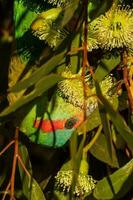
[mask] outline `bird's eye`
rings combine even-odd
[[[68,119],[65,124],[65,128],[68,129],[72,129],[76,123],[77,123],[78,119],[73,117],[73,118]]]

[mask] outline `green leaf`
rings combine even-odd
[[[13,104],[6,108],[0,115],[0,117],[3,117],[8,115],[14,112],[22,106],[31,101],[35,98],[42,95],[43,93],[53,86],[59,81],[62,80],[62,77],[58,75],[54,74],[49,74],[51,75],[46,76],[39,81],[36,85],[34,90],[29,94],[25,96],[23,96],[19,99]]]
[[[100,15],[105,13],[111,6],[113,2],[112,0],[108,1],[109,0],[90,0],[88,6],[88,10],[90,19],[92,20],[96,18]]]
[[[8,90],[11,92],[18,92],[24,89],[26,89],[38,82],[42,78],[46,75],[50,73],[59,63],[63,58],[66,52],[66,50],[64,51],[63,52],[58,54],[59,55],[54,56],[43,65],[42,66],[42,67],[35,71],[31,76],[31,77],[24,80],[20,81],[17,83],[15,83],[17,84]]]
[[[100,61],[100,63],[99,63],[97,68],[95,72],[95,76],[98,82],[102,81],[106,75],[107,75],[119,64],[121,60],[120,53],[116,52],[113,54],[109,53],[104,55],[104,56]]]
[[[82,142],[82,140],[80,144],[78,149],[77,146],[77,131],[73,131],[75,132],[73,133],[70,141],[70,145],[71,159],[71,166],[73,170],[73,174],[71,188],[69,195],[69,199],[72,199],[73,193],[75,189],[76,184],[78,177],[79,170],[80,166],[81,158],[82,158],[82,154],[83,144],[82,146],[82,150],[80,147]],[[81,149],[79,153],[79,148],[80,148]]]
[[[110,157],[111,160],[112,158],[113,150],[113,146],[111,136],[110,123],[106,112],[104,107],[99,103],[99,110],[100,114],[103,127],[104,134],[106,139],[107,145],[107,151]]]
[[[101,124],[101,120],[99,112],[99,109],[97,108],[93,111],[95,112],[93,112],[88,116],[86,121],[84,122],[77,128],[78,130],[79,135],[84,133],[83,132],[82,130],[84,129],[84,126],[86,126],[86,130],[87,132],[92,130],[97,127]]]
[[[71,52],[70,59],[70,67],[69,67],[71,72],[73,73],[77,73],[79,68],[80,68],[81,64],[81,52],[79,51],[75,52]],[[71,46],[71,50],[78,48],[79,48],[81,41],[80,42],[81,38],[81,33],[78,33],[72,42]]]
[[[39,185],[36,181],[32,176],[28,176],[25,172],[21,165],[20,164],[19,162],[19,170],[22,183],[22,186],[23,192],[26,198],[30,200],[45,200],[45,197]],[[20,145],[20,149],[19,147],[21,158],[23,161],[25,165],[28,170],[29,172],[30,170],[30,174],[32,174],[31,171],[31,165],[27,149],[24,145]]]
[[[20,144],[19,147],[19,152],[22,159],[25,164],[25,166],[29,172],[31,175],[32,173],[32,168],[29,156],[28,151],[26,147],[27,146],[25,146],[22,144]],[[25,173],[24,172],[23,170],[20,170],[20,174],[21,178],[23,177]],[[20,168],[20,165],[19,166]]]
[[[116,129],[127,143],[132,150],[133,148],[133,133],[130,128],[126,123],[125,121],[119,113],[119,112],[115,110],[107,99],[102,95],[101,90],[97,81],[95,81],[97,93],[98,98],[99,98],[105,107],[105,108],[109,115],[111,120],[116,128]]]
[[[69,195],[62,192],[56,191],[54,191],[54,199],[57,200],[70,200]]]
[[[79,11],[80,8],[81,10],[81,6],[79,2],[81,1],[79,0],[73,0],[73,1],[69,3],[66,7],[63,12],[63,18],[61,22],[58,24],[61,25],[63,27],[69,23],[72,18],[73,18],[76,11],[78,10]],[[78,12],[76,13],[80,14],[80,12]],[[73,29],[74,32],[74,27],[72,27]]]
[[[23,189],[24,195],[28,198],[26,199],[33,200],[45,200],[45,197],[39,185],[33,177],[30,178],[26,177],[25,177],[23,181]]]
[[[98,182],[95,189],[93,194],[95,198],[99,200],[99,199],[103,200],[102,199],[108,200],[106,199],[119,199],[125,195],[132,187],[133,179],[133,159],[124,166],[115,172],[111,175],[107,177],[104,178]]]
[[[76,157],[75,156],[77,152],[78,139],[77,136],[78,136],[76,131],[74,131],[70,139],[70,151],[71,159],[71,163],[72,167],[71,165],[72,168],[76,168],[75,163],[76,165]]]
[[[114,148],[112,148],[112,158],[111,158],[109,153],[108,148],[107,142],[105,136],[102,134],[100,134],[100,135],[93,146],[92,146],[90,150],[91,154],[99,160],[108,164],[113,167],[119,167],[119,164],[117,158],[116,153]]]
[[[72,183],[71,190],[69,194],[69,198],[72,199],[72,198],[75,188],[77,181],[80,168],[82,156],[83,154],[83,149],[86,137],[87,132],[84,132],[82,138],[82,139],[78,147],[77,152],[75,152],[75,158],[73,153],[72,161],[72,165],[73,173]],[[75,134],[74,132],[75,136],[77,134],[78,136],[78,130],[76,130]],[[84,130],[86,131],[86,127]],[[75,145],[74,142],[73,145]],[[74,153],[74,151],[72,152]],[[76,140],[76,137],[75,138]]]

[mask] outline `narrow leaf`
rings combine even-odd
[[[99,200],[99,199],[103,200],[102,199],[108,200],[106,199],[119,199],[125,195],[132,187],[133,179],[133,159],[124,166],[115,172],[111,175],[107,177],[104,178],[98,182],[95,189],[93,194],[95,198]]]
[[[105,136],[102,134],[100,134],[100,135],[93,146],[92,146],[90,150],[91,154],[99,160],[108,164],[113,167],[119,167],[119,164],[117,158],[116,153],[114,148],[112,148],[112,159],[110,156],[108,151],[107,142]]]
[[[115,54],[113,54],[109,53],[104,56],[100,61],[100,63],[99,63],[97,68],[95,72],[95,76],[98,82],[102,81],[106,75],[107,75],[119,64],[121,60],[120,55],[117,51]]]
[[[71,55],[70,56],[70,69],[72,73],[77,73],[78,70],[81,65],[81,52],[79,51],[78,51],[74,52],[75,53],[71,52],[73,54]],[[81,33],[79,33],[79,35],[78,33],[72,42],[71,49],[71,51],[72,51],[77,48],[78,49],[80,45]]]
[[[115,125],[116,129],[124,139],[127,143],[132,150],[133,148],[133,133],[129,127],[126,123],[125,121],[119,113],[118,111],[114,110],[114,109],[108,100],[102,95],[101,90],[97,81],[95,81],[96,85],[97,95],[105,107],[105,108],[109,115],[111,119],[111,120],[113,123]]]
[[[53,86],[59,81],[62,80],[62,77],[58,75],[54,74],[52,74],[47,76],[46,76],[39,81],[36,85],[34,90],[29,94],[25,96],[24,96],[19,99],[13,104],[6,108],[0,115],[0,117],[3,117],[14,112],[21,107],[27,103],[31,101],[35,98],[42,95],[43,93]]]
[[[100,1],[102,0],[99,1],[95,0],[90,0],[89,3],[89,10],[88,8],[89,12],[89,16],[91,19],[92,20],[98,17],[100,16],[98,15],[104,14],[111,6],[113,2],[112,0],[109,1],[105,0]]]
[[[20,164],[19,162],[19,169],[20,175],[22,182],[22,186],[23,192],[26,198],[32,200],[45,200],[45,197],[39,185],[36,181],[32,176],[28,176],[25,172],[21,165]],[[31,173],[31,166],[29,158],[28,152],[25,146],[23,145],[21,145],[19,149],[21,154],[21,158],[23,161],[25,165],[29,172],[30,171]]]
[[[112,156],[113,152],[112,152],[113,150],[113,146],[111,138],[111,133],[109,120],[107,116],[107,114],[103,106],[99,105],[100,113],[102,123],[105,136],[107,144],[107,151],[109,154],[111,160],[112,158]]]
[[[64,52],[57,54],[59,55],[54,56],[49,60],[40,68],[33,73],[30,78],[28,78],[17,83],[15,83],[17,84],[8,90],[11,92],[18,92],[24,89],[26,89],[38,82],[38,81],[46,75],[50,73],[59,63],[63,58],[66,52],[65,50]]]

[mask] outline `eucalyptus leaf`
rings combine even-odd
[[[104,107],[99,104],[99,110],[100,114],[103,127],[104,134],[106,139],[107,145],[107,151],[109,155],[110,159],[112,159],[113,149],[113,147],[111,135],[110,123],[106,112],[104,108]]]
[[[72,0],[74,1],[70,2],[70,4],[66,6],[66,7],[63,12],[63,18],[61,22],[59,24],[63,27],[68,24],[71,19],[72,19],[74,15],[77,10],[79,11],[81,7],[80,2],[80,0]]]
[[[132,151],[133,147],[133,133],[130,128],[126,123],[122,116],[120,115],[118,111],[115,110],[107,99],[102,95],[101,90],[97,81],[95,81],[96,85],[97,95],[103,104],[110,117],[111,120],[116,128],[116,129],[127,143],[131,149]]]
[[[102,199],[108,200],[106,199],[119,199],[125,195],[132,187],[133,179],[133,159],[130,161],[124,166],[115,172],[111,175],[107,177],[104,178],[98,182],[95,189],[93,194],[95,198],[99,200],[99,199],[103,200]]]
[[[54,200],[69,200],[69,195],[59,191],[57,191],[55,189],[54,194]]]
[[[23,181],[23,189],[24,195],[28,198],[26,199],[33,200],[44,200],[46,199],[39,185],[35,179],[31,177],[32,178],[25,177]]]
[[[28,176],[20,164],[19,162],[19,171],[22,183],[22,189],[25,197],[29,200],[45,200],[45,197],[39,185],[36,180],[31,176],[33,175],[29,176]],[[28,174],[32,174],[31,165],[27,149],[26,148],[24,145],[20,145],[20,149],[19,147],[21,158],[23,161],[27,169],[30,173]]]
[[[88,6],[89,17],[92,21],[93,20],[98,17],[100,16],[98,15],[104,14],[107,10],[108,12],[108,10],[111,6],[113,2],[113,0],[107,1],[109,0],[90,0]]]
[[[26,147],[26,146],[21,143],[19,146],[19,150],[20,156],[25,164],[25,166],[29,172],[31,175],[32,173],[32,168],[29,156],[28,151]],[[20,173],[21,179],[23,177],[24,173],[21,169],[20,171]],[[19,166],[20,168],[20,165]]]
[[[33,73],[30,78],[24,79],[26,80],[19,81],[16,85],[9,89],[10,92],[18,92],[24,89],[26,89],[38,82],[42,78],[46,75],[50,73],[59,63],[63,58],[66,52],[66,49],[65,51],[58,54],[59,55],[54,56],[49,60],[40,68]]]
[[[86,130],[87,132],[92,130],[97,127],[101,124],[101,120],[98,107],[87,117],[87,120],[80,125],[77,129],[78,129],[78,133],[79,135],[84,133],[83,132],[84,126],[86,126]]]
[[[113,167],[117,167],[118,169],[119,165],[116,154],[114,147],[112,149],[112,157],[110,157],[110,154],[109,154],[107,142],[105,136],[102,134],[100,134],[100,135],[93,146],[92,146],[90,150],[91,154],[99,160],[108,164]]]
[[[72,73],[77,73],[79,68],[80,68],[81,64],[81,52],[79,51],[75,51],[77,52],[72,53],[74,52],[69,52],[73,54],[70,55],[70,67],[69,67]],[[72,42],[71,47],[71,51],[74,51],[72,50],[77,48],[78,49],[80,45],[81,33],[77,34]]]
[[[49,74],[51,75],[46,76],[39,81],[36,85],[34,90],[27,95],[20,98],[14,103],[5,109],[0,115],[0,117],[3,117],[8,115],[14,112],[22,106],[31,101],[42,94],[57,83],[58,81],[62,80],[62,77],[58,75],[54,74]]]
[[[110,53],[106,53],[102,59],[100,61],[95,72],[95,76],[98,82],[102,81],[106,75],[107,75],[120,63],[121,59],[120,54],[119,52],[115,52],[114,54]]]

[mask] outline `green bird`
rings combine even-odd
[[[46,95],[43,95],[33,102],[29,112],[26,115],[21,123],[20,130],[26,134],[32,142],[50,147],[54,147],[55,148],[60,147],[67,143],[73,132],[84,120],[84,112],[86,112],[87,117],[88,116],[95,111],[98,105],[95,88],[91,81],[86,80],[86,93],[87,95],[85,101],[86,106],[86,110],[84,111],[84,92],[82,80],[80,74],[73,74],[69,71],[66,71],[61,74],[66,79],[59,82],[56,90],[52,100],[47,105],[47,99]],[[102,82],[101,80],[100,86],[103,94],[112,104],[116,98],[116,94],[112,93],[111,89],[113,85],[113,81],[111,76],[107,76]],[[93,119],[93,120],[95,124],[95,119]]]

